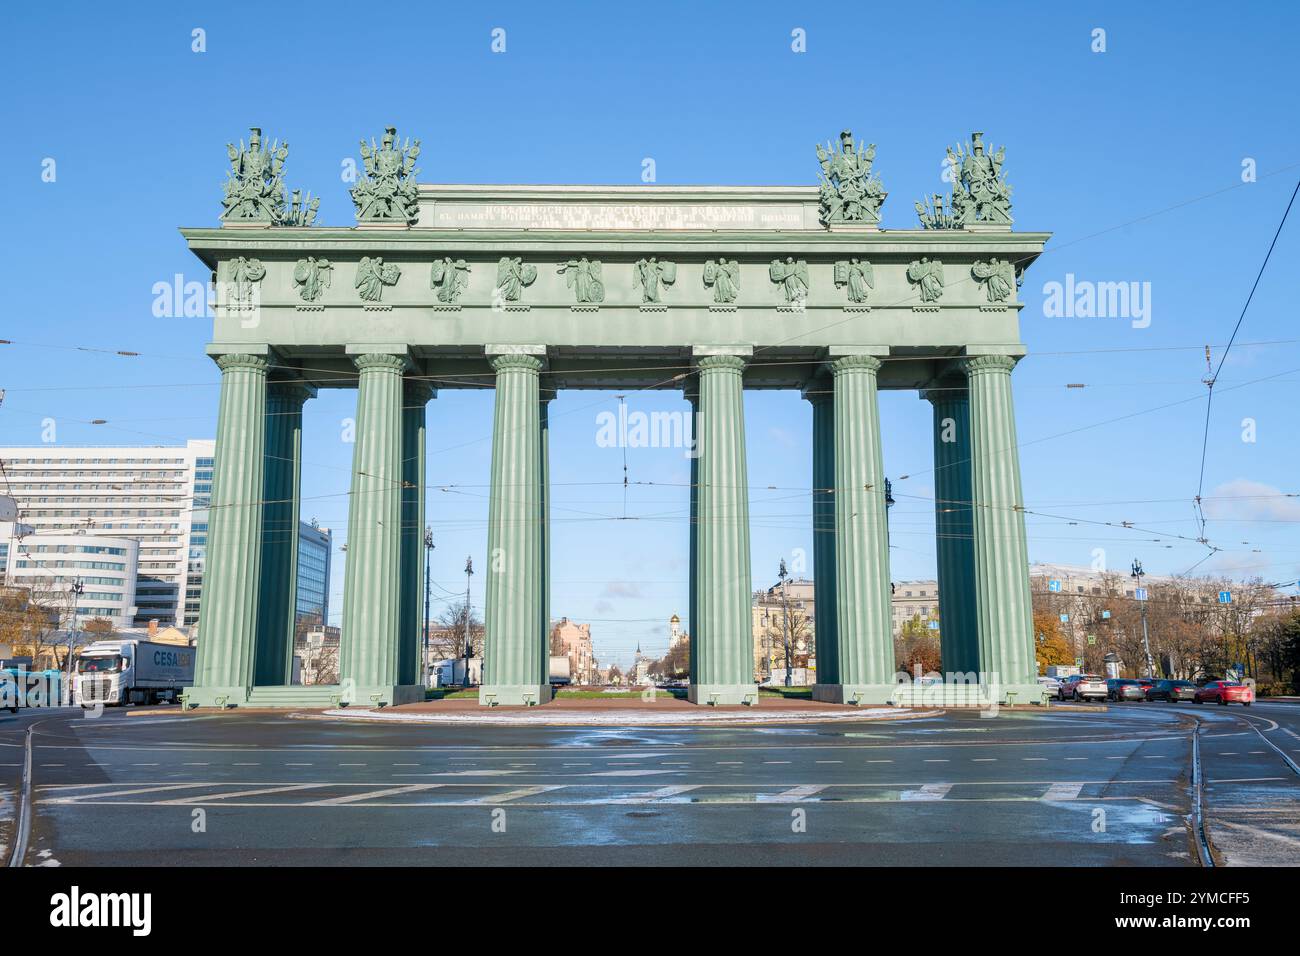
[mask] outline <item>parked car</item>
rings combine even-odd
[[[1207,683],[1196,691],[1193,699],[1197,704],[1212,701],[1225,706],[1232,702],[1238,702],[1248,707],[1254,702],[1254,691],[1252,686],[1233,681],[1221,680],[1215,680]]]
[[[1086,674],[1070,675],[1062,684],[1058,692],[1059,700],[1082,700],[1091,699],[1099,701],[1106,699],[1108,690],[1105,680],[1098,675]]]
[[[1051,696],[1057,696],[1061,686],[1061,681],[1054,677],[1050,676],[1039,676],[1037,679],[1038,684]]]
[[[1194,683],[1188,680],[1165,679],[1156,681],[1146,692],[1147,701],[1164,700],[1172,703],[1181,700],[1191,701],[1195,699],[1197,689]]]
[[[1116,678],[1106,679],[1107,693],[1107,699],[1115,701],[1136,700],[1146,700],[1145,692],[1138,681],[1134,679]]]

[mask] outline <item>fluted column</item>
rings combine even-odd
[[[537,704],[549,701],[548,660],[538,629],[544,613],[541,518],[542,514],[539,397],[539,373],[544,363],[538,356],[519,352],[493,355],[490,360],[496,376],[486,582],[484,672],[479,694],[481,704]]]
[[[540,631],[542,671],[541,681],[548,684],[550,679],[549,659],[550,655],[551,573],[550,499],[549,478],[549,404],[554,395],[539,394],[538,414],[539,472],[539,519],[538,531],[541,572],[541,602]]]
[[[692,650],[694,676],[688,692],[692,702],[722,704],[753,703],[758,698],[754,677],[751,601],[750,545],[742,375],[747,361],[736,354],[707,354],[698,359],[700,421],[697,497],[697,614]]]
[[[839,684],[837,616],[837,583],[835,511],[835,466],[834,395],[832,381],[818,378],[804,389],[803,396],[813,407],[813,445],[812,484],[815,633],[817,684]]]
[[[689,684],[697,683],[696,670],[699,613],[698,606],[698,538],[699,516],[698,508],[699,454],[701,431],[698,380],[694,380],[684,391],[684,397],[689,402],[691,411],[691,433],[693,445],[690,451],[689,530],[689,566],[688,617],[689,621],[688,666]]]
[[[1016,360],[1003,354],[968,357],[960,362],[969,382],[976,609],[980,671],[984,682],[999,688],[1001,699],[1014,692],[1016,703],[1042,699],[1041,687],[1037,684],[1027,546],[1010,374]]]
[[[258,622],[255,651],[254,684],[260,686],[288,684],[290,677],[296,614],[296,600],[301,454],[302,411],[305,402],[315,391],[304,383],[272,381],[267,386],[266,409],[262,544]]]
[[[263,354],[226,353],[215,359],[222,373],[211,502],[208,517],[208,538],[202,589],[195,681],[186,698],[192,706],[237,705],[245,703],[253,678],[255,638],[258,616],[263,508],[267,361]]]
[[[969,396],[964,379],[944,379],[937,387],[922,391],[921,397],[932,404],[935,489],[936,555],[939,600],[939,621],[943,672],[947,674],[971,674],[979,671],[978,633],[976,623],[974,546],[971,502],[971,452]]]
[[[404,383],[402,421],[401,614],[398,683],[402,685],[417,685],[421,678],[420,656],[422,648],[424,578],[423,533],[425,518],[426,407],[435,391],[424,381],[408,379]]]
[[[365,352],[354,356],[359,379],[350,502],[340,658],[345,700],[358,705],[399,702],[399,654],[401,618],[402,483],[403,475],[403,372],[407,361],[404,354]]]
[[[838,678],[833,684],[819,681],[814,690],[816,699],[855,703],[882,703],[888,701],[893,691],[894,660],[883,460],[880,436],[877,388],[880,359],[868,354],[852,354],[831,362],[834,386],[834,496],[836,543]]]

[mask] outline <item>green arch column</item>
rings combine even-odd
[[[935,489],[936,546],[942,668],[946,674],[969,674],[979,672],[979,650],[976,618],[974,549],[971,501],[971,449],[969,396],[963,379],[944,379],[940,385],[921,392],[921,397],[932,404]]]
[[[540,631],[542,672],[541,681],[548,684],[550,680],[549,660],[550,656],[551,574],[550,500],[549,487],[549,404],[554,396],[539,393],[538,417],[539,467],[539,558],[541,569],[541,584]]]
[[[694,703],[737,704],[757,701],[754,671],[751,601],[750,544],[742,376],[747,361],[738,354],[706,354],[698,359],[700,420],[697,496],[696,612],[692,645],[693,675],[688,697]]]
[[[691,438],[693,446],[690,450],[689,529],[688,533],[689,549],[689,580],[688,603],[689,634],[688,669],[689,686],[697,683],[696,670],[699,610],[698,605],[698,586],[699,468],[699,445],[701,432],[698,381],[692,381],[684,391],[684,398],[689,402],[691,411]]]
[[[426,406],[436,392],[424,381],[409,379],[404,381],[402,421],[401,562],[401,617],[399,649],[398,684],[415,685],[420,682],[421,666],[424,580],[423,531],[425,526],[426,440]]]
[[[831,362],[834,385],[834,496],[836,543],[838,681],[814,685],[814,696],[820,700],[869,704],[889,702],[894,689],[895,664],[893,646],[883,460],[880,436],[877,388],[880,360],[871,354],[850,354]]]
[[[263,511],[267,353],[233,352],[219,355],[215,360],[222,373],[211,502],[208,517],[208,539],[203,578],[195,680],[186,700],[192,706],[237,705],[245,703],[253,681],[255,640],[258,616]]]
[[[971,464],[977,628],[981,681],[997,689],[998,698],[1005,701],[1011,693],[1017,703],[1042,700],[1044,694],[1037,682],[1025,525],[1010,374],[1016,359],[1005,355],[985,355],[966,358],[959,363],[968,378],[970,401]]]
[[[379,703],[399,703],[413,697],[412,688],[400,689],[399,653],[401,618],[401,544],[403,456],[403,373],[407,363],[405,348],[383,351],[350,346],[359,375],[359,381],[349,515],[340,659],[344,701],[364,706]]]
[[[286,685],[290,678],[296,615],[296,598],[301,455],[302,412],[305,401],[316,392],[302,382],[272,381],[267,386],[262,540],[259,609],[255,654],[254,684],[258,686]]]
[[[812,478],[814,590],[816,661],[817,684],[839,684],[837,616],[837,591],[835,505],[835,461],[834,398],[833,385],[830,379],[818,379],[808,385],[802,393],[813,409],[813,447]]]
[[[548,657],[539,626],[545,611],[543,593],[541,435],[539,400],[539,374],[544,362],[536,355],[515,350],[490,357],[496,378],[487,562],[483,682],[479,691],[480,704],[520,705],[545,703],[550,697]]]

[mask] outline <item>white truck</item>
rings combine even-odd
[[[83,706],[96,704],[119,705],[138,703],[176,702],[182,690],[193,684],[195,669],[195,648],[188,646],[160,643],[137,639],[96,641],[81,650],[75,663],[74,689],[75,701]]]

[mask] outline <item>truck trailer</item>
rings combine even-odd
[[[119,705],[138,703],[177,702],[181,692],[193,684],[195,669],[195,648],[188,646],[160,643],[137,639],[97,641],[83,648],[77,658],[74,682],[75,701],[83,706],[96,704]]]

